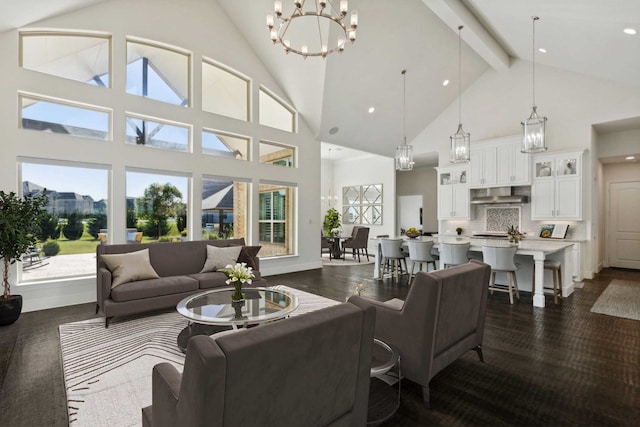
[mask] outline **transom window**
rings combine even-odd
[[[64,33],[34,32],[21,32],[20,37],[20,65],[24,68],[60,77],[103,87],[110,87],[110,65],[111,37],[107,35],[95,35]]]
[[[250,86],[249,79],[207,60],[202,62],[202,109],[205,111],[245,121],[249,120],[249,90]]]
[[[248,160],[250,138],[218,131],[213,131],[203,130],[202,135],[202,152],[205,154],[242,160]]]
[[[260,141],[259,146],[260,162],[263,163],[277,165],[277,166],[294,167],[295,153],[295,148],[276,143],[264,141]]]
[[[180,125],[131,116],[127,116],[126,140],[128,144],[135,144],[171,150],[187,152],[189,148],[190,134],[190,127],[186,125]]]
[[[295,132],[295,111],[274,95],[263,88],[260,88],[259,95],[259,124],[290,132]]]
[[[100,107],[89,108],[83,105],[75,104],[71,102],[63,102],[21,94],[19,100],[21,109],[20,126],[24,129],[63,134],[105,140],[111,139],[110,129],[111,111],[97,109]]]
[[[190,84],[189,76],[190,72],[190,55],[174,50],[139,42],[127,41],[127,82],[126,87],[127,93],[158,100],[172,104],[184,106],[190,106],[189,94]]]

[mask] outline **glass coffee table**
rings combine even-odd
[[[179,302],[176,308],[178,312],[189,320],[189,324],[180,332],[177,339],[178,347],[185,353],[188,341],[194,335],[211,335],[218,332],[257,325],[284,318],[294,311],[299,305],[297,296],[290,292],[283,290],[259,287],[247,287],[242,289],[246,299],[238,302],[232,302],[233,287],[224,287],[203,292],[185,298]]]

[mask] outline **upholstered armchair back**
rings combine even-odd
[[[481,357],[481,349],[489,279],[491,270],[489,266],[474,259],[468,263],[448,269],[417,273],[404,302],[396,299],[384,303],[355,296],[348,300],[363,307],[368,306],[376,306],[376,337],[398,349],[402,362],[402,373],[404,377],[423,386],[423,396],[426,404],[429,400],[428,384],[431,378],[470,349],[476,349]]]
[[[344,303],[259,327],[223,335],[215,339],[205,336],[196,336],[189,340],[183,374],[178,374],[171,364],[159,364],[154,368],[152,406],[143,410],[143,425],[152,426],[360,426],[366,425],[372,345],[376,310],[360,308],[350,303]]]

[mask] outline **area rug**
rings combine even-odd
[[[108,328],[104,328],[104,319],[100,318],[60,325],[59,329],[62,355],[63,370],[68,404],[69,426],[110,427],[141,426],[141,408],[150,405],[152,400],[151,383],[152,369],[157,363],[169,362],[182,372],[185,357],[177,347],[176,336],[187,325],[187,320],[176,312],[150,316],[141,316],[130,320],[112,322]],[[290,315],[298,315],[333,305],[340,302],[279,285],[272,287],[293,292],[299,297],[299,308]]]
[[[640,282],[629,281],[614,279],[607,287],[598,298],[592,307],[591,312],[630,319],[636,320],[640,320]]]
[[[329,253],[322,254],[322,266],[352,266],[372,264],[375,262],[375,255],[369,254],[369,262],[366,256],[360,256],[360,263],[357,257],[354,259],[351,254],[347,254],[345,259],[337,259],[333,258],[329,259],[329,255]]]

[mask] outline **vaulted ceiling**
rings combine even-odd
[[[216,0],[270,71],[312,132],[321,141],[391,157],[403,136],[403,82],[401,70],[406,69],[406,134],[409,142],[458,97],[458,26],[462,25],[462,90],[466,88],[490,68],[506,72],[514,58],[530,61],[532,56],[532,15],[541,17],[536,26],[536,46],[546,48],[546,53],[536,53],[536,62],[636,87],[640,86],[640,35],[630,36],[623,33],[623,28],[634,28],[640,33],[640,0],[349,0],[349,8],[359,10],[358,40],[341,54],[331,54],[326,59],[302,57],[284,52],[280,46],[271,43],[265,24],[265,14],[273,8],[273,0]],[[0,18],[0,32],[24,26],[45,18],[107,0],[23,0],[19,2],[0,0],[3,12]],[[292,1],[283,0],[285,14],[292,9]],[[367,113],[370,107],[376,108],[374,114]],[[445,79],[451,80],[447,87],[442,84]]]

